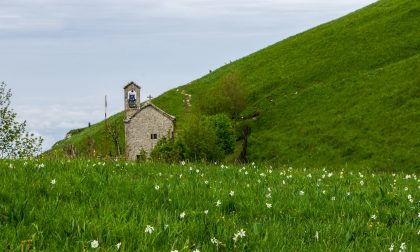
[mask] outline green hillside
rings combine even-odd
[[[239,75],[248,92],[248,105],[243,114],[244,120],[236,123],[251,126],[248,151],[250,160],[306,166],[363,165],[379,168],[404,169],[420,168],[420,92],[420,2],[407,0],[378,1],[378,2],[344,17],[289,38],[220,68],[205,76],[188,84],[169,91],[154,99],[155,104],[177,117],[177,129],[182,130],[188,110],[184,103],[184,93],[191,94],[193,108],[216,86],[223,77],[230,73]],[[112,144],[104,144],[105,128],[102,122],[54,145],[50,153],[60,154],[70,144],[74,145],[80,156],[86,155],[87,138],[95,139],[96,155],[106,156],[114,151]],[[120,124],[120,138],[123,143],[122,113],[112,118]]]

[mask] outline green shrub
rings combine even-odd
[[[217,139],[218,137],[217,143],[220,147],[221,146],[225,154],[229,154],[233,153],[235,145],[235,133],[233,121],[225,114],[217,114],[210,116],[206,117],[206,120],[209,125],[216,131]]]

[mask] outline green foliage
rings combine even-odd
[[[22,122],[18,122],[16,119],[17,114],[10,108],[12,94],[11,90],[7,88],[6,84],[3,81],[0,85],[0,158],[29,158],[40,153],[43,140],[41,137],[35,137],[34,134],[26,132],[26,121]]]
[[[217,135],[216,129],[209,124],[205,119],[206,118],[200,116],[190,115],[187,125],[179,135],[180,141],[184,144],[185,148],[185,158],[191,161],[215,161],[222,160],[224,156],[224,151],[222,147],[219,143],[220,141]]]
[[[169,163],[177,163],[185,159],[186,152],[184,144],[181,141],[170,140],[164,137],[165,138],[161,138],[151,152],[150,156],[152,160],[157,161]]]
[[[210,94],[200,99],[198,106],[199,106],[201,112],[205,114],[212,115],[222,113],[228,114],[232,118],[237,118],[242,111],[246,108],[246,99],[247,95],[244,87],[238,74],[230,73],[221,79],[215,88]]]
[[[192,251],[196,249],[203,251],[387,251],[393,243],[397,252],[403,242],[409,251],[417,251],[420,246],[418,231],[420,227],[419,206],[418,173],[414,174],[383,172],[375,173],[362,167],[341,171],[340,167],[334,170],[311,167],[307,169],[253,165],[236,166],[191,164],[181,165],[166,165],[151,163],[68,161],[43,162],[39,161],[0,161],[0,251],[116,251],[116,245],[121,242],[120,251]],[[245,236],[234,241],[235,234],[243,228]],[[91,249],[91,243],[95,239],[99,244],[99,249]],[[148,224],[155,229],[152,233],[144,232]],[[22,242],[26,246],[30,241],[32,249],[22,249]],[[215,238],[223,244],[213,244],[211,238]],[[185,217],[179,218],[184,211]]]
[[[218,138],[217,143],[218,146],[221,146],[225,154],[229,154],[233,153],[235,144],[236,136],[235,138],[234,122],[231,120],[229,118],[226,114],[217,114],[215,115],[206,117],[205,119],[210,126],[215,130],[217,138]]]
[[[142,148],[139,153],[137,157],[137,161],[142,162],[147,161],[148,159],[148,157],[146,151]]]

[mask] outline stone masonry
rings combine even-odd
[[[142,149],[149,155],[151,150],[162,137],[173,138],[175,123],[175,117],[166,113],[149,101],[141,105],[140,102],[140,87],[135,84],[132,82],[124,87],[125,111],[125,116],[124,120],[125,124],[126,154],[127,160],[137,160]],[[136,92],[136,101],[130,100],[129,94],[132,94]]]

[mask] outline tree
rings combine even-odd
[[[218,144],[219,142],[216,131],[205,119],[205,118],[192,115],[187,121],[187,125],[181,133],[179,141],[181,141],[185,147],[185,158],[186,158],[192,161],[218,161],[224,159],[224,151],[221,145]]]
[[[234,152],[235,142],[236,138],[235,135],[235,131],[233,121],[225,114],[217,114],[210,116],[206,117],[206,119],[209,124],[215,131],[218,138],[217,143],[218,146],[221,146],[224,151],[225,154],[230,154]]]
[[[11,90],[7,88],[6,84],[3,81],[0,85],[0,158],[25,158],[33,156],[37,154],[41,151],[41,147],[43,140],[41,137],[36,137],[26,131],[26,121],[20,122],[16,121],[17,114],[10,108],[12,94]]]
[[[246,99],[247,93],[242,83],[241,79],[239,75],[235,73],[230,73],[223,77],[216,86],[214,90],[208,95],[202,98],[199,104],[200,111],[206,114],[211,115],[222,113],[226,113],[233,119],[237,118],[241,112],[245,109],[246,105]]]

